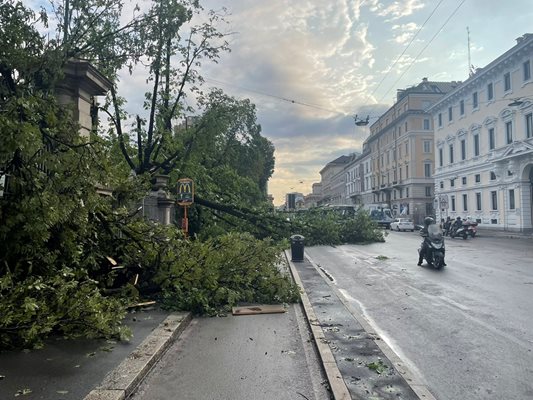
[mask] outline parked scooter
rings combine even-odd
[[[425,246],[426,250],[423,252],[423,257],[430,266],[434,266],[435,268],[440,269],[445,265],[444,257],[445,253],[445,247],[444,243],[443,232],[439,225],[435,224],[428,225],[428,235],[424,239]],[[418,250],[420,255],[421,248]]]
[[[468,235],[467,231],[467,227],[464,225],[457,227],[457,225],[453,225],[450,231],[450,237],[453,238],[458,237],[462,237],[463,239],[467,239]]]
[[[468,239],[468,236],[472,237],[472,238],[476,236],[477,232],[477,222],[470,220],[464,220],[461,226],[454,225],[451,229],[449,234],[451,238],[460,237],[464,239]]]

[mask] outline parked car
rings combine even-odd
[[[413,232],[415,228],[412,220],[405,218],[396,218],[392,223],[391,221],[390,228],[392,230],[401,231],[405,231],[409,230],[409,231]]]

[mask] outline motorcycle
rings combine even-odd
[[[468,236],[472,237],[472,238],[476,236],[477,232],[477,222],[463,222],[462,226],[457,227],[457,226],[452,227],[451,231],[450,232],[450,237],[453,238],[457,237],[461,237],[466,240]]]
[[[473,222],[471,221],[466,223],[466,229],[467,235],[471,236],[473,238],[476,236],[477,232],[477,222]]]
[[[445,265],[444,258],[444,253],[445,247],[444,243],[443,232],[441,228],[437,224],[433,224],[428,226],[428,235],[424,239],[426,249],[424,252],[423,257],[430,266],[434,266],[435,268],[440,269]],[[422,249],[423,248],[418,249],[419,255]]]

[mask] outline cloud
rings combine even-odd
[[[407,44],[411,39],[414,35],[416,31],[420,28],[416,23],[412,22],[406,24],[394,25],[392,28],[394,37],[391,40],[399,44]]]
[[[385,5],[381,2],[377,1],[373,1],[370,7],[371,11],[382,17],[389,17],[386,21],[392,21],[397,20],[404,17],[412,15],[416,11],[425,7],[425,6],[421,0],[405,0],[401,1],[395,1],[388,5]]]

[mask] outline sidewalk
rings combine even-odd
[[[478,227],[477,232],[477,237],[499,237],[503,238],[526,239],[533,239],[533,233],[528,233],[508,231],[498,230],[484,229]]]
[[[287,400],[296,399],[319,400],[331,399],[340,400],[376,398],[413,400],[433,398],[424,386],[419,384],[390,349],[380,342],[379,337],[343,303],[342,297],[312,262],[307,259],[299,263],[288,262],[295,281],[303,288],[302,304],[289,305],[286,313],[190,319],[189,313],[174,314],[155,309],[129,314],[127,321],[136,335],[129,344],[82,340],[70,341],[50,341],[43,350],[0,353],[0,372],[5,378],[0,380],[0,399],[12,398],[28,389],[32,392],[20,396],[25,399],[64,400],[162,400],[177,398],[187,400]]]

